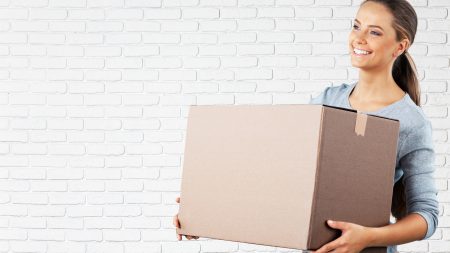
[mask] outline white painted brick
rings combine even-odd
[[[76,157],[72,158],[69,158],[68,163],[70,167],[81,168],[95,168],[104,167],[104,162],[103,158],[99,157],[83,157],[83,159],[75,158]]]
[[[87,195],[87,203],[96,205],[99,204],[119,204],[123,203],[123,195],[119,193],[90,193],[88,194]],[[88,228],[112,228],[117,227],[117,223],[113,223],[112,224],[111,219],[107,220],[98,218],[93,218],[89,219],[85,219],[85,227]],[[90,226],[89,221],[89,220],[94,221],[101,221],[107,223],[104,221],[109,221],[108,224],[103,224],[106,226],[98,227],[94,227],[94,225]]]
[[[133,229],[140,228],[147,229],[151,228],[156,229],[160,227],[160,223],[159,219],[155,218],[147,217],[140,217],[126,218],[127,217],[123,218],[123,227],[126,228],[135,228]]]
[[[63,192],[67,191],[67,184],[66,182],[58,181],[35,181],[31,182],[31,191],[36,192],[49,192],[53,191],[58,192]]]
[[[86,46],[84,49],[86,56],[120,56],[122,51],[120,47],[116,46]],[[154,49],[153,46],[152,49]]]
[[[187,58],[183,58],[183,67],[188,69],[193,68],[217,68],[220,66],[220,62],[219,58],[205,57],[201,57],[191,58],[185,57]]]
[[[154,80],[158,80],[158,73],[157,71],[149,70],[124,70],[123,73],[123,79],[131,81],[141,80],[150,81]],[[116,79],[120,79],[120,72],[118,72],[119,77]]]
[[[14,31],[26,31],[33,32],[42,31],[46,32],[48,29],[48,24],[47,22],[39,21],[18,21],[11,24],[11,30]]]
[[[112,181],[106,182],[106,190],[110,192],[139,192],[143,190],[143,184],[141,181],[131,180],[123,180],[119,182],[117,181]],[[141,213],[139,212],[140,213],[136,215],[138,215]],[[106,208],[105,211],[106,213]]]
[[[10,45],[9,47],[11,55],[22,56],[22,55],[31,56],[42,56],[46,54],[46,48],[45,46],[37,45]]]
[[[27,236],[27,231],[24,229],[14,229],[8,228],[6,229],[0,229],[0,239],[5,240],[26,240]]]
[[[50,119],[48,120],[47,121],[48,127],[49,129],[58,130],[81,130],[83,127],[83,120],[79,119],[75,120],[55,119]]]
[[[85,79],[88,80],[100,81],[101,80],[106,81],[104,80],[111,81],[120,80],[121,78],[121,73],[120,71],[112,70],[88,70],[90,71],[85,71]]]
[[[144,10],[144,19],[157,20],[159,20],[164,19],[162,20],[171,19],[179,19],[181,16],[181,11],[180,9],[170,8],[148,8]]]
[[[83,96],[79,95],[61,95],[57,94],[59,95],[48,95],[47,98],[47,104],[50,105],[81,105],[83,102]],[[54,112],[50,114],[43,112],[42,113],[37,110],[36,113],[37,113],[42,116],[56,116],[60,115],[61,116],[65,116],[65,114],[63,115],[59,108],[52,107],[48,109]]]
[[[199,48],[199,55],[204,56],[221,56],[236,55],[236,46],[234,45],[201,45]]]
[[[17,180],[1,180],[0,183],[0,189],[1,191],[12,192],[18,192],[29,191],[30,187],[28,182]],[[5,212],[2,212],[2,215],[4,215],[8,213],[8,209],[5,209]],[[11,206],[8,208],[15,208],[17,207]]]
[[[64,34],[52,33],[45,33],[41,32],[37,33],[30,32],[28,35],[28,39],[30,43],[35,44],[62,44],[66,41],[66,37]]]
[[[258,17],[267,18],[291,18],[295,16],[294,8],[284,7],[268,8],[270,7],[261,7],[263,8],[259,8],[258,11],[257,15]]]
[[[106,9],[105,12],[105,18],[109,20],[125,20],[142,19],[143,17],[143,9],[137,8],[132,8],[128,9]]]
[[[186,253],[191,253],[200,252],[201,248],[201,244],[197,242],[193,241],[194,242],[187,241],[182,244],[182,245],[178,242],[163,242],[161,246],[162,247],[162,251],[160,251],[164,253],[173,252],[178,252],[182,251]],[[151,234],[147,236],[150,238]],[[187,240],[184,238],[183,236],[183,240]]]
[[[89,95],[84,95],[84,104],[87,105],[120,105],[122,100],[121,96],[119,95],[101,95],[87,94]]]
[[[144,156],[143,159],[143,165],[148,167],[157,166],[176,166],[180,165],[180,158],[176,156],[170,156],[166,155],[168,156]]]
[[[428,242],[424,241],[415,241],[413,242],[412,242],[405,244],[398,245],[397,248],[399,251],[414,252],[427,252],[428,250]]]
[[[105,11],[102,9],[70,9],[67,11],[68,15],[68,19],[81,20],[96,20],[105,19]]]
[[[295,17],[300,18],[327,18],[332,17],[332,10],[331,8],[319,7],[296,7],[295,10]]]
[[[165,56],[193,56],[197,55],[199,50],[197,46],[191,45],[162,45],[158,48],[160,48],[160,55]]]
[[[187,19],[206,19],[219,18],[219,9],[213,8],[208,8],[204,7],[206,8],[184,8],[182,11],[182,18]]]
[[[159,0],[148,1],[144,0],[126,0],[125,2],[125,6],[130,7],[161,7],[161,2],[163,1]]]
[[[12,19],[12,20],[16,19],[18,20],[23,19],[27,19],[28,17],[28,9],[24,8],[10,8],[6,9],[0,10],[0,13],[1,19]]]
[[[218,252],[232,252],[237,250],[238,248],[238,244],[237,242],[227,241],[221,241],[217,240],[213,241],[211,240],[209,240],[202,243],[202,250],[204,250],[206,252],[213,252],[211,251]]]
[[[0,167],[8,167],[6,166],[19,167],[26,166],[28,165],[28,161],[26,157],[22,156],[17,156],[17,155],[15,156],[4,156],[0,157]]]
[[[10,125],[11,129],[45,129],[46,127],[46,121],[42,119],[12,119]]]
[[[167,20],[160,23],[160,26],[157,27],[153,26],[153,30],[156,31],[160,30],[164,32],[189,32],[198,31],[199,27],[199,23],[195,21],[181,21]],[[147,28],[144,30],[149,31],[149,29]],[[150,26],[150,30],[152,27]],[[150,25],[145,26],[147,27]]]
[[[330,30],[334,31],[339,30],[345,30],[348,32],[347,30],[350,30],[351,26],[351,22],[350,20],[330,19],[323,19],[315,21],[314,25],[314,29],[317,30]]]
[[[54,45],[56,46],[48,46],[47,49],[47,55],[50,56],[83,56],[83,51],[84,51],[83,47],[79,46],[69,46],[63,45],[65,46]]]
[[[247,20],[243,19],[244,20],[238,20],[237,25],[238,23],[238,30],[243,31],[270,31],[274,29],[275,27],[275,21],[271,19],[261,18],[257,18],[259,19],[251,19]]]
[[[67,11],[62,9],[49,9],[43,8],[39,9],[37,8],[33,9],[32,7],[29,12],[29,17],[31,20],[40,19],[50,20],[65,19],[67,16]]]
[[[295,35],[295,42],[331,42],[332,40],[332,36],[331,32],[322,31],[318,31],[316,32],[296,32]]]
[[[223,33],[219,34],[219,43],[238,43],[255,42],[257,37],[256,33],[243,32],[239,32],[233,33],[234,32],[230,32],[226,33]]]
[[[32,229],[39,228],[45,228],[46,226],[46,221],[44,218],[30,217],[13,217],[9,219],[9,227],[14,228],[34,228]]]
[[[36,193],[12,193],[11,195],[10,193],[11,199],[11,203],[16,204],[42,204],[44,205],[49,203],[49,199],[47,195],[48,194]]]
[[[278,56],[269,57],[265,56],[259,58],[260,66],[265,67],[270,67],[287,68],[294,67],[297,65],[297,61],[295,57],[283,56]]]
[[[79,181],[75,181],[69,182],[69,190],[73,192],[103,192],[105,189],[104,182],[102,181],[90,180],[86,181],[78,180]]]
[[[129,46],[123,50],[123,55],[126,56],[138,56],[151,55],[155,55],[159,53],[159,48],[156,46]],[[114,48],[115,55],[114,56],[120,55],[120,48]]]
[[[29,134],[28,134],[30,142],[62,142],[66,141],[66,137],[65,133],[61,132],[52,131],[52,132],[45,131],[33,130],[34,131],[29,131]]]
[[[257,9],[255,8],[249,8],[241,7],[237,8],[221,7],[220,10],[220,18],[226,19],[227,18],[239,19],[244,18],[255,18],[257,14]]]
[[[68,241],[81,242],[100,241],[102,241],[103,237],[103,235],[102,230],[96,229],[91,229],[87,230],[67,230],[66,234],[66,238]]]
[[[45,80],[46,76],[46,74],[45,70],[11,70],[10,73],[11,79],[16,80]]]
[[[186,44],[216,44],[218,40],[218,38],[216,34],[210,33],[183,33],[181,36],[181,43]]]
[[[294,35],[293,33],[285,32],[259,32],[257,35],[257,41],[260,42],[265,43],[269,42],[278,43],[284,43],[284,42],[288,43],[292,43],[294,40]]]
[[[450,247],[450,241],[430,241],[429,244],[429,248],[430,252],[448,252],[448,250]]]
[[[425,43],[423,42],[430,43],[443,43],[447,42],[446,33],[440,32],[421,32],[416,35],[415,40],[416,43]]]
[[[133,205],[129,205],[125,206],[109,206],[104,208],[104,216],[109,217],[128,217],[139,216],[142,214],[141,207]]]
[[[418,7],[414,8],[418,16],[422,18],[444,18],[447,16],[448,12],[446,8],[437,8],[421,7]],[[416,37],[418,35],[417,33]]]
[[[141,142],[144,138],[143,134],[142,133],[138,133],[134,131],[133,132],[129,132],[125,131],[126,132],[120,132],[116,131],[111,133],[106,132],[105,135],[105,140],[108,142],[112,142],[112,143],[116,142],[123,143],[136,143]]]
[[[123,244],[119,243],[112,243],[104,242],[101,242],[97,243],[88,243],[87,246],[87,253],[100,253],[98,252],[105,253],[122,253],[124,252],[124,248]]]
[[[53,32],[82,32],[86,31],[86,26],[84,22],[74,21],[52,21],[48,23],[48,29]]]
[[[132,178],[137,179],[135,178],[150,179],[156,179],[159,175],[159,170],[154,168],[141,168],[137,169],[133,168],[127,168],[127,169],[123,171],[123,178]],[[137,197],[133,195],[128,194],[125,198],[128,199],[127,196],[132,196],[129,198],[133,199],[136,199]],[[148,199],[151,201],[152,199],[153,198]]]
[[[14,154],[23,155],[27,154],[29,155],[46,154],[47,152],[47,150],[46,145],[42,144],[12,144],[11,147],[11,153]]]
[[[314,3],[317,5],[330,5],[334,6],[339,5],[351,5],[352,0],[318,0]]]
[[[82,155],[86,153],[85,149],[86,149],[84,145],[70,143],[72,144],[49,144],[48,147],[48,152],[49,154],[58,155]]]
[[[182,59],[181,59],[177,57],[155,57],[153,58],[149,58],[144,60],[144,64],[146,68],[170,68],[172,69],[177,68],[181,68],[182,66]]]
[[[273,72],[273,79],[276,80],[295,79],[308,79],[309,77],[309,72],[307,71],[300,70],[297,68],[295,69],[275,69]]]
[[[105,67],[105,61],[104,59],[94,58],[72,58],[67,60],[67,67],[73,69],[81,69],[90,68],[94,69],[97,68],[101,68]]]
[[[106,179],[110,180],[115,179],[120,179],[121,177],[121,171],[117,169],[88,169],[86,170],[85,171],[85,178],[88,179]]]
[[[199,0],[182,0],[184,1],[176,0],[164,0],[163,2],[163,6],[168,7],[179,7],[194,6],[199,5]]]
[[[104,142],[105,140],[105,134],[101,132],[74,132],[70,133],[67,133],[67,141],[70,142],[80,142],[91,143]]]
[[[10,178],[17,179],[44,179],[46,174],[46,173],[45,169],[36,168],[28,169],[21,169],[17,168],[13,170],[10,170]]]
[[[120,156],[118,157],[106,157],[105,160],[105,167],[112,168],[131,167],[141,167],[142,165],[142,159],[141,157],[131,156]]]
[[[83,107],[67,107],[67,116],[74,118],[88,118],[103,117],[105,113],[103,108]]]
[[[33,229],[28,231],[28,237],[30,240],[37,241],[64,241],[65,239],[65,233],[63,230],[55,229]]]
[[[145,192],[129,192],[124,196],[125,198],[125,203],[130,204],[157,204],[161,203],[161,196],[159,193]]]
[[[109,44],[136,44],[141,42],[142,40],[142,36],[140,33],[130,32],[124,32],[120,33],[116,33],[106,34],[105,37],[105,42]]]
[[[200,22],[199,31],[210,32],[214,31],[221,32],[225,32],[232,31],[236,30],[237,26],[236,21],[228,20],[223,20],[217,21],[219,20],[215,20],[211,21],[206,21]]]

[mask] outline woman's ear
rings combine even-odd
[[[395,58],[397,57],[407,50],[409,46],[409,40],[407,39],[403,39],[403,40],[399,42],[397,47],[396,48],[396,49],[393,54],[394,59]]]

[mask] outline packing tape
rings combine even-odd
[[[357,111],[355,128],[355,132],[357,135],[358,137],[359,135],[363,136],[365,135],[365,131],[367,122],[367,118],[368,118],[367,114],[362,113],[359,111]]]

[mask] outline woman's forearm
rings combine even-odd
[[[395,223],[383,227],[373,228],[369,228],[370,234],[369,244],[368,247],[383,246],[396,245],[403,244],[414,241],[423,239],[426,234],[428,228],[426,220],[420,215],[416,213],[411,213]]]

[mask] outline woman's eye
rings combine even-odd
[[[375,31],[372,31],[371,33],[377,36],[381,35],[381,34]]]
[[[355,30],[359,27],[357,25],[353,25],[353,29],[355,29]]]

